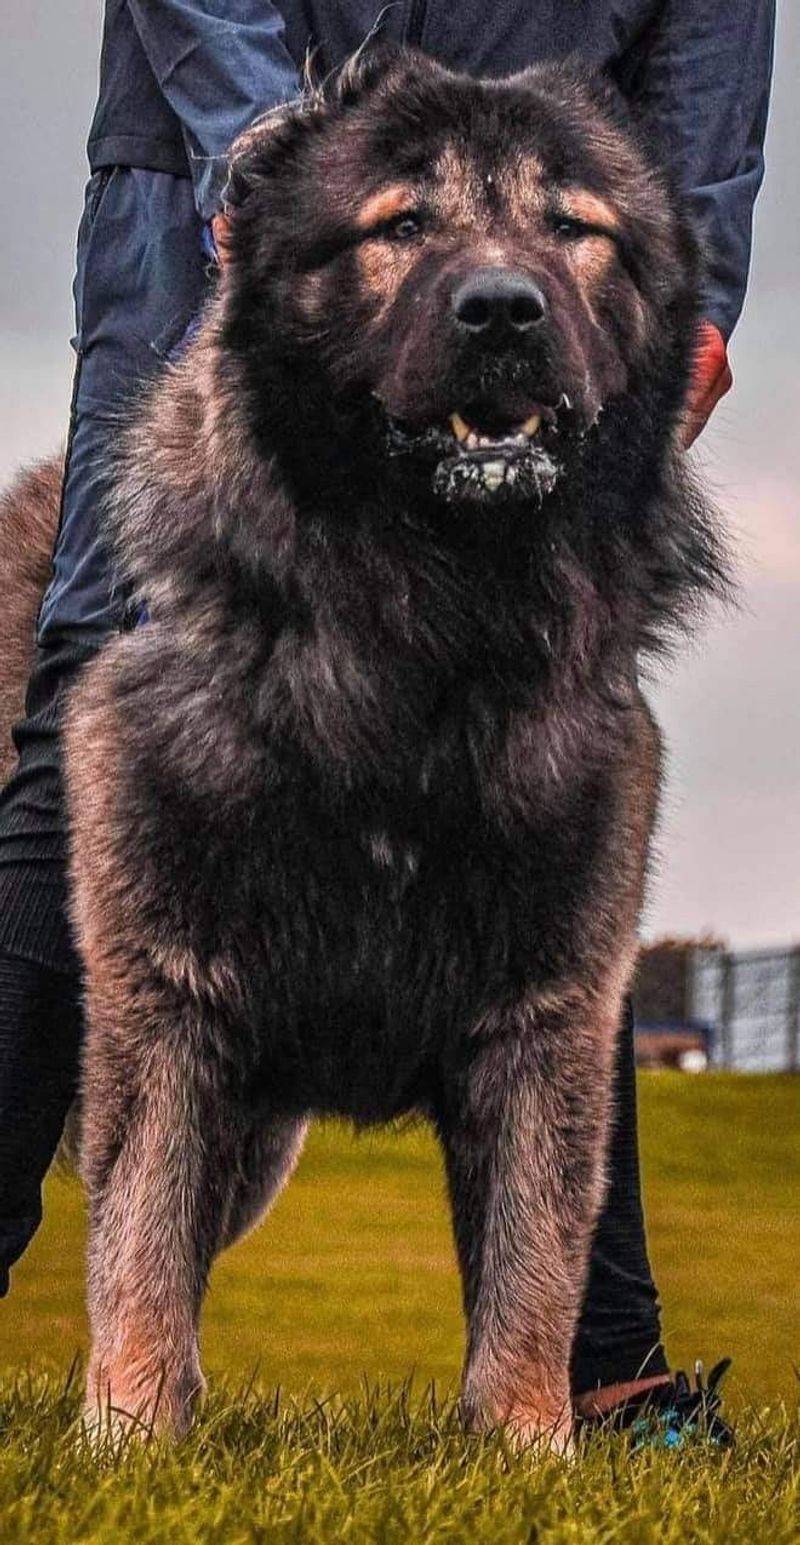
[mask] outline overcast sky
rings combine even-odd
[[[765,188],[757,205],[754,261],[748,303],[731,348],[736,388],[719,409],[697,455],[736,531],[742,576],[741,611],[718,620],[652,694],[669,746],[669,770],[647,926],[648,933],[714,931],[740,947],[800,939],[800,334],[800,226],[798,82],[800,78],[800,9],[794,0],[782,0]],[[0,82],[0,155],[4,210],[0,275],[0,477],[20,462],[55,445],[63,434],[69,397],[72,257],[86,171],[83,149],[95,91],[100,17],[100,0],[14,0],[4,16]]]

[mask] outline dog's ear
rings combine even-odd
[[[412,51],[376,33],[369,37],[331,78],[329,85],[330,99],[334,105],[344,107],[352,105],[374,90],[391,76],[409,65],[413,57]]]
[[[306,58],[303,89],[298,97],[261,115],[234,140],[229,157],[229,175],[224,201],[233,208],[242,204],[252,189],[270,177],[307,135],[322,129],[329,118],[361,101],[373,91],[406,73],[419,75],[431,61],[414,51],[376,35],[370,37],[343,65],[324,80],[317,79],[312,54]]]
[[[234,140],[229,155],[229,172],[224,194],[224,210],[212,223],[220,266],[224,266],[228,255],[231,220],[253,192],[264,186],[287,162],[309,134],[320,133],[328,121],[362,101],[374,91],[406,74],[418,76],[430,62],[416,52],[376,35],[369,38],[340,68],[322,81],[316,79],[312,55],[306,59],[303,90],[298,97],[261,115]]]
[[[235,209],[243,204],[252,190],[260,185],[273,174],[278,164],[290,153],[309,130],[317,127],[326,109],[320,93],[312,88],[295,99],[270,110],[256,118],[235,140],[229,153],[229,171],[224,197],[225,205]]]

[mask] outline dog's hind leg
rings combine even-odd
[[[93,1341],[87,1388],[87,1422],[95,1431],[156,1428],[178,1435],[187,1428],[202,1382],[196,1329],[211,1259],[253,1215],[256,1190],[260,1209],[279,1191],[301,1147],[298,1122],[282,1122],[265,1132],[254,1150],[250,1125],[229,1090],[228,1079],[190,1013],[177,1012],[162,1034],[136,1040],[129,1022],[123,1042],[91,1024],[85,1086],[83,1169],[90,1201],[89,1306]]]
[[[221,1241],[221,1248],[227,1247],[259,1223],[291,1175],[300,1156],[308,1125],[306,1120],[286,1117],[253,1124],[242,1136],[236,1158],[236,1171],[232,1181]]]
[[[464,1045],[462,1065],[447,1068],[437,1122],[446,1158],[468,1326],[462,1409],[469,1426],[507,1425],[522,1444],[542,1439],[561,1451],[569,1445],[572,1420],[569,1379],[570,1354],[585,1283],[591,1236],[602,1198],[614,1044],[621,1003],[621,986],[601,993],[573,989],[491,1012]]]

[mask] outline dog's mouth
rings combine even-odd
[[[540,503],[553,488],[563,468],[558,452],[560,436],[569,428],[573,407],[565,393],[556,405],[529,402],[522,411],[502,411],[482,403],[467,404],[452,411],[444,421],[417,429],[387,414],[389,448],[393,455],[423,454],[433,462],[433,488],[436,493],[450,502],[462,500],[482,503],[505,498],[534,498]]]
[[[476,469],[487,492],[494,492],[503,485],[515,463],[534,454],[541,457],[550,438],[548,431],[556,428],[557,414],[555,409],[537,404],[522,422],[506,421],[480,408],[466,408],[464,412],[454,411],[448,419],[448,429],[455,442],[452,449],[457,459]]]

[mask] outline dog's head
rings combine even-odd
[[[696,283],[696,249],[669,187],[638,150],[614,90],[561,67],[544,67],[501,82],[479,82],[449,73],[422,55],[380,50],[363,56],[304,104],[272,115],[246,133],[234,149],[227,221],[222,243],[226,269],[222,298],[225,348],[242,363],[249,420],[257,439],[281,460],[297,484],[328,460],[355,478],[407,477],[449,503],[492,505],[544,500],[585,461],[586,441],[631,455],[629,425],[635,423],[639,461],[670,444],[685,387]]]

